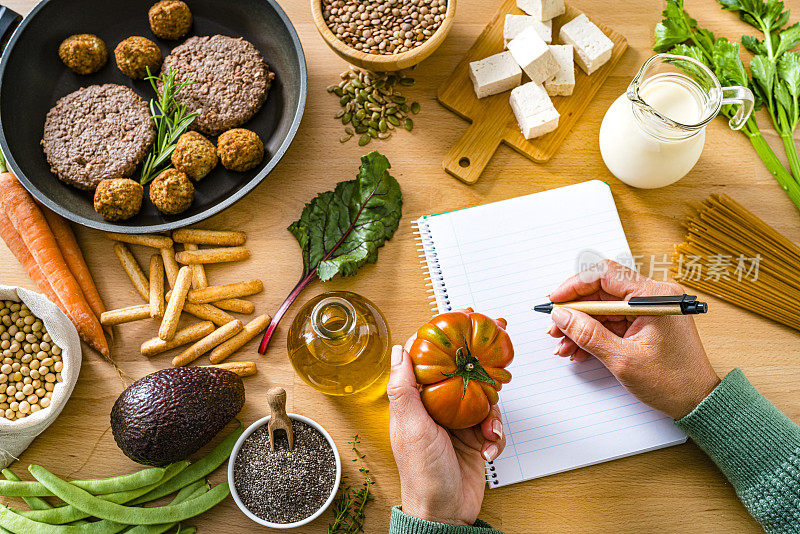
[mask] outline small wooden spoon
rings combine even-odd
[[[275,451],[275,431],[281,429],[285,431],[288,439],[289,450],[292,451],[294,442],[292,422],[286,412],[286,391],[280,387],[273,387],[267,393],[267,398],[270,411],[270,419],[268,423],[268,430],[270,438],[270,443],[271,451]]]

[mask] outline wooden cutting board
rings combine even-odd
[[[445,171],[469,185],[476,182],[502,141],[532,160],[541,163],[550,159],[616,65],[627,47],[627,42],[624,36],[605,26],[596,24],[614,43],[611,59],[602,67],[589,76],[576,66],[575,87],[573,94],[567,97],[552,97],[554,105],[560,115],[559,128],[544,136],[529,140],[523,138],[509,102],[510,91],[480,99],[475,96],[473,85],[469,77],[469,63],[503,51],[503,37],[505,14],[525,14],[516,7],[516,0],[505,0],[484,30],[451,75],[438,89],[438,100],[444,106],[472,123],[463,135],[449,151],[442,162]],[[565,13],[553,20],[553,44],[559,43],[558,34],[562,25],[582,13],[567,4]],[[523,75],[523,83],[528,79]]]

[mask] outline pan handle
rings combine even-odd
[[[0,6],[0,51],[4,50],[7,43],[10,37],[22,19],[22,16],[9,8],[4,6]]]

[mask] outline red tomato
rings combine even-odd
[[[432,418],[442,426],[452,429],[463,429],[479,424],[490,414],[491,406],[499,402],[498,392],[503,384],[511,381],[511,374],[505,369],[513,359],[514,352],[510,338],[505,330],[507,324],[504,319],[493,320],[468,308],[438,315],[420,328],[410,350],[410,355],[417,381],[421,386],[421,399]]]

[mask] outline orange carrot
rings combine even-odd
[[[8,217],[32,256],[66,309],[68,316],[85,342],[104,356],[109,357],[108,345],[99,321],[88,304],[77,281],[70,271],[53,234],[43,214],[29,194],[12,174],[4,173],[0,175],[0,202]]]
[[[44,276],[19,235],[11,223],[4,211],[0,209],[0,235],[10,250],[18,260],[42,293],[66,313],[63,305],[58,297],[54,292],[51,285]]]
[[[69,268],[81,288],[85,299],[98,319],[106,310],[94,282],[74,233],[68,222],[60,216],[45,207],[40,205],[41,210],[45,217]]]

